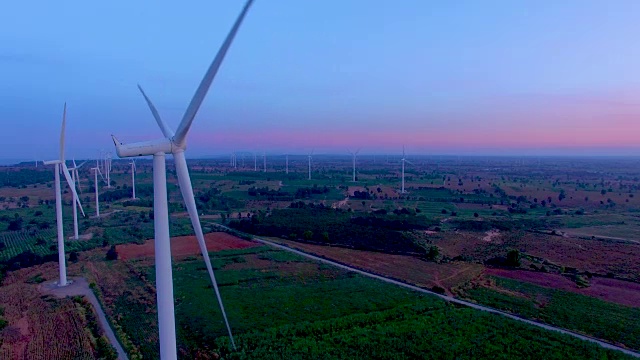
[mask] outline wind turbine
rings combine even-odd
[[[111,162],[111,153],[109,152],[110,153],[106,153],[104,161],[105,166],[106,180],[107,184],[107,188],[111,188],[110,180]]]
[[[177,359],[174,304],[167,198],[165,154],[173,154],[178,183],[202,253],[233,347],[235,345],[208,254],[199,219],[184,153],[186,146],[186,138],[193,121],[226,54],[253,0],[248,0],[197,89],[176,131],[172,131],[161,118],[155,107],[140,86],[139,88],[165,137],[157,140],[127,144],[123,144],[113,137],[118,157],[129,157],[153,155],[154,211],[156,282],[157,294],[160,353],[162,359]]]
[[[100,218],[99,205],[99,200],[98,179],[98,174],[100,174],[102,178],[102,173],[100,172],[100,168],[98,165],[98,160],[95,162],[97,162],[96,167],[90,169],[94,171],[94,183],[95,193],[96,213],[96,218]]]
[[[253,153],[254,157],[254,171],[257,171],[257,156],[255,152]]]
[[[74,199],[73,200],[73,211],[74,229],[74,233],[73,240],[79,240],[78,224],[77,208],[79,203],[79,200],[76,192],[73,195]],[[86,162],[81,163],[79,166],[75,164],[77,163],[73,159],[73,168],[69,169],[71,173],[72,179],[75,187],[77,182],[77,191],[80,191],[80,187],[79,185],[80,181],[78,169],[83,166]]]
[[[132,183],[132,200],[136,200],[135,187],[135,175],[136,169],[135,160],[132,159],[131,163]]]
[[[314,150],[312,150],[312,151],[308,156],[308,180],[311,180],[311,162],[312,156],[314,152]]]
[[[62,171],[69,186],[72,192],[74,202],[77,202],[84,217],[84,213],[76,193],[75,184],[72,179],[68,169],[65,163],[64,154],[65,129],[66,125],[66,104],[65,102],[63,113],[62,128],[60,138],[60,150],[59,159],[44,162],[45,165],[55,165],[54,175],[55,179],[56,209],[57,235],[59,262],[59,279],[58,286],[67,286],[66,267],[66,261],[64,247],[64,238],[62,212],[62,200],[60,180],[60,172]]]
[[[405,159],[405,149],[403,145],[403,155],[401,160],[402,166],[402,182],[401,193],[406,193],[405,188],[405,163],[412,164],[412,163]]]
[[[361,149],[359,149],[354,152],[350,151],[348,152],[352,155],[353,171],[353,182],[356,182],[356,157],[360,150]]]
[[[263,172],[264,172],[268,171],[266,169],[266,152],[263,151]]]
[[[289,158],[288,156],[290,155],[286,154],[285,156],[286,162],[286,174],[290,173],[289,172]]]

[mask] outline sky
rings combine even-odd
[[[265,151],[269,153],[347,153],[348,149],[362,148],[361,153],[401,153],[404,144],[409,154],[536,155],[640,155],[640,48],[638,44],[640,1],[541,0],[431,1],[332,0],[314,1],[284,0],[255,0],[197,116],[188,139],[187,157],[209,156],[237,151]],[[198,84],[243,5],[242,0],[170,1],[66,1],[35,0],[6,2],[0,15],[0,141],[5,144],[0,159],[55,159],[63,105],[67,103],[67,158],[93,158],[102,150],[114,151],[110,136],[115,133],[122,142],[152,140],[162,135],[136,86],[140,83],[170,126],[176,128]]]

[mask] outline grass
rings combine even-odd
[[[484,287],[473,288],[465,291],[465,296],[471,299],[488,306],[519,314],[528,318],[537,319],[553,325],[587,334],[598,338],[625,345],[636,350],[640,350],[640,323],[636,320],[640,318],[640,308],[634,308],[607,302],[594,298],[565,291],[546,288],[514,280],[497,277],[491,277],[496,281],[497,290]]]
[[[283,326],[241,335],[236,339],[241,350],[224,355],[230,359],[409,359],[417,358],[428,359],[476,359],[481,358],[504,359],[559,359],[582,358],[617,359],[628,358],[623,354],[601,348],[594,344],[589,344],[562,334],[552,333],[508,319],[466,308],[456,308],[450,305],[419,300],[415,304],[398,306],[392,309],[364,314],[358,314],[322,321]],[[217,342],[224,349],[228,342],[223,339]]]
[[[499,358],[626,358],[623,354],[615,352],[563,335],[528,326],[505,318],[447,304],[439,299],[311,261],[296,255],[264,247],[212,252],[213,261],[225,306],[239,348],[238,352],[231,352],[225,326],[201,258],[189,257],[173,265],[176,320],[179,352],[189,359],[201,353],[215,352],[227,359],[277,359],[319,358],[330,359],[444,358],[448,359],[494,357]],[[144,262],[130,262],[147,279],[133,278],[127,282],[128,291],[116,303],[116,321],[146,358],[158,358],[157,330],[153,308],[134,295],[147,291],[154,282],[154,269]]]

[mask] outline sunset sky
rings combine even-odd
[[[235,150],[304,153],[315,147],[317,153],[344,153],[349,148],[362,148],[362,153],[400,153],[403,143],[414,154],[515,154],[640,155],[640,0],[491,1],[256,0],[227,56],[191,130],[187,155],[193,157],[221,154]],[[200,80],[244,3],[240,0],[200,1],[64,1],[37,0],[5,2],[0,13],[0,120],[4,126],[0,138],[4,146],[0,159],[54,158],[64,101],[68,102],[68,158],[94,157],[99,149],[113,150],[110,133],[127,142],[157,138],[162,136],[135,85],[141,83],[167,122],[175,128]]]

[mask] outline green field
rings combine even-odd
[[[497,277],[492,277],[495,281],[498,289],[492,289],[484,287],[478,287],[465,290],[464,296],[481,304],[515,313],[531,319],[538,319],[549,324],[587,334],[594,337],[625,345],[640,351],[640,308],[634,308],[603,301],[598,299],[565,291],[546,288],[514,280]]]
[[[202,353],[214,352],[227,359],[280,359],[313,358],[336,359],[369,358],[379,359],[398,358],[476,358],[481,357],[514,358],[626,358],[623,354],[607,350],[571,337],[525,325],[505,318],[451,305],[436,298],[361,276],[334,267],[316,263],[292,254],[263,247],[216,252],[211,254],[227,312],[238,346],[236,352],[231,349],[219,309],[201,258],[190,257],[174,264],[174,280],[179,354],[190,359]],[[158,358],[157,328],[150,296],[154,282],[154,270],[147,262],[131,261],[127,267],[140,276],[128,276],[126,293],[106,304],[111,321],[126,334],[133,345],[147,358]],[[106,292],[109,284],[98,284]]]

